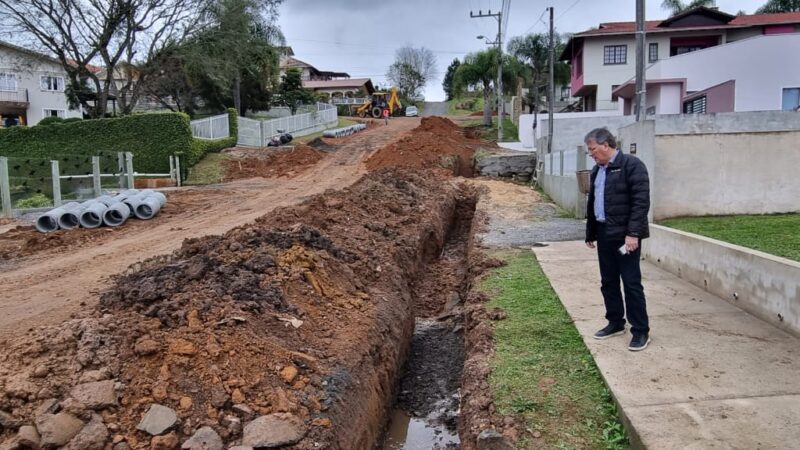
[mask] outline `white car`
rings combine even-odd
[[[416,106],[408,106],[405,111],[405,115],[408,117],[414,117],[418,116],[418,110]]]

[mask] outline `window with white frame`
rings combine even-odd
[[[608,65],[627,64],[627,45],[608,45],[604,47],[604,65]]]
[[[17,91],[17,80],[15,74],[11,73],[0,72],[0,91]]]
[[[56,117],[65,118],[66,116],[66,111],[61,109],[43,109],[43,117]]]
[[[40,86],[43,91],[62,92],[64,91],[64,77],[60,76],[42,75],[41,80]]]
[[[792,88],[784,88],[782,92],[782,110],[789,111],[800,111],[800,87],[794,87]]]

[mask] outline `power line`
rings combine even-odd
[[[574,2],[555,19],[558,20],[562,18],[565,15],[581,1],[582,0],[577,0]]]
[[[529,27],[526,31],[521,34],[525,35],[532,30],[537,26],[540,24],[547,26],[547,23],[546,23],[542,20],[544,15],[548,12],[548,8],[545,8],[542,12],[538,19],[534,23],[531,27]]]

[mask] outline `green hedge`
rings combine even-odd
[[[228,108],[230,137],[225,139],[204,140],[192,138],[188,115],[181,113],[158,113],[136,114],[119,118],[71,121],[54,121],[47,126],[15,127],[0,130],[0,156],[19,157],[40,157],[57,159],[57,155],[69,154],[90,156],[120,152],[133,152],[134,169],[139,172],[167,172],[169,168],[169,155],[183,154],[183,164],[189,167],[199,162],[206,153],[219,151],[236,145],[238,130],[237,111]]]
[[[188,116],[182,113],[148,113],[121,117],[52,124],[47,126],[15,127],[0,130],[0,155],[14,157],[31,157],[50,158],[60,154],[97,155],[101,153],[130,152],[134,153],[134,169],[140,172],[167,172],[169,168],[169,156],[178,152],[187,153],[193,150],[193,140]]]
[[[191,149],[185,160],[188,167],[191,167],[201,160],[208,153],[218,152],[226,148],[236,146],[238,134],[238,115],[236,109],[230,108],[227,111],[229,119],[229,138],[212,140],[198,139],[194,138],[192,144]]]

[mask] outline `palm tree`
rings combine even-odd
[[[663,0],[661,7],[670,11],[670,15],[673,16],[693,8],[700,7],[711,7],[715,6],[715,0],[692,0],[688,3],[684,3],[683,1],[679,0]]]
[[[474,85],[481,84],[483,88],[484,110],[483,118],[484,126],[491,127],[491,116],[490,85],[494,77],[496,76],[497,52],[492,50],[487,50],[469,54],[464,58],[464,62],[457,68],[455,76],[455,89],[457,93],[463,92],[466,87]]]
[[[526,69],[525,78],[529,85],[528,103],[530,112],[539,112],[539,100],[542,93],[549,86],[549,37],[545,34],[530,34],[512,38],[508,45],[509,53],[523,63]],[[558,60],[554,66],[554,80],[556,85],[564,85],[569,82],[570,72],[569,65]],[[560,54],[564,48],[562,36],[555,34],[555,53]]]
[[[483,124],[487,127],[491,126],[492,85],[496,81],[498,66],[498,52],[496,48],[469,54],[464,58],[464,62],[457,69],[454,78],[454,89],[457,95],[462,93],[465,88],[469,86],[481,85],[483,89],[484,108],[483,115]],[[513,90],[514,83],[520,75],[521,68],[518,62],[509,56],[504,54],[503,63],[503,75],[504,91],[508,92]]]

